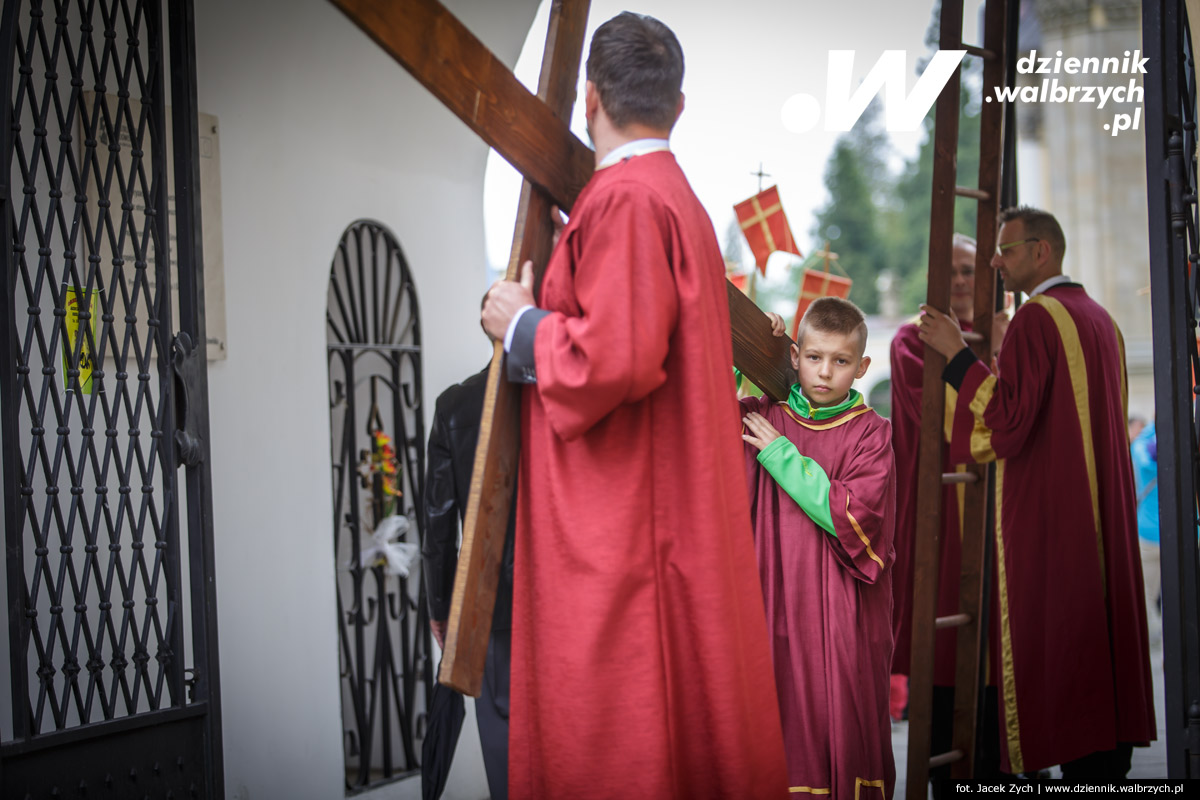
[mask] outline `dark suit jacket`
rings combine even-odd
[[[429,614],[434,621],[448,619],[457,561],[460,523],[465,515],[487,377],[487,368],[460,383],[448,388],[438,397],[428,446],[427,475],[425,485],[425,537],[422,550],[427,587]],[[494,631],[511,629],[513,558],[513,534],[516,503],[514,498],[507,531],[492,627]]]

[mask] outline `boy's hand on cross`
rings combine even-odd
[[[767,312],[767,315],[771,321],[772,327],[772,332],[774,336],[781,336],[785,335],[786,329],[786,325],[784,320],[779,314],[772,312]]]
[[[765,418],[757,412],[751,412],[742,419],[748,431],[742,435],[743,440],[751,444],[761,451],[776,439],[783,435]]]

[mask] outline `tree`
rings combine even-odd
[[[839,137],[826,165],[825,184],[830,199],[817,212],[812,234],[816,242],[829,241],[831,249],[838,253],[840,266],[854,282],[850,297],[866,313],[877,313],[879,304],[876,281],[882,271],[888,268],[888,249],[882,234],[882,215],[892,183],[886,164],[888,139],[880,124],[878,100],[874,99],[853,129]],[[798,270],[794,288],[799,291]]]
[[[901,308],[914,310],[926,300],[932,191],[935,105],[924,120],[925,137],[916,157],[906,163],[895,183],[892,202],[885,216],[885,237],[898,279]],[[982,76],[981,62],[970,57],[963,61],[961,72],[959,129],[956,184],[971,187],[977,186],[980,155],[980,112]],[[977,202],[966,198],[957,198],[955,205],[955,230],[973,236],[976,232]],[[933,9],[933,17],[926,34],[925,44],[932,50],[938,47],[939,2]],[[928,60],[923,58],[917,69],[922,71]]]
[[[812,233],[817,245],[828,239],[831,248],[839,254],[839,264],[854,281],[850,296],[866,313],[877,313],[881,307],[877,279],[888,271],[901,308],[914,310],[926,300],[934,149],[933,133],[936,106],[931,108],[924,121],[925,137],[915,158],[908,159],[895,175],[886,167],[890,141],[881,123],[878,98],[871,103],[856,125],[838,139],[826,165],[825,184],[830,199],[817,211]],[[961,69],[959,133],[956,184],[975,187],[978,177],[982,67],[978,59],[967,57]],[[954,230],[974,236],[976,229],[977,202],[961,197],[956,200]],[[918,62],[917,73],[923,72],[938,43],[939,2],[925,37],[931,54]],[[797,269],[789,287],[793,298],[798,296],[800,275]]]

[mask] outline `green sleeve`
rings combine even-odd
[[[829,502],[831,483],[824,469],[813,459],[801,455],[795,445],[783,435],[773,441],[758,454],[757,460],[784,490],[816,524],[832,535],[836,536]]]

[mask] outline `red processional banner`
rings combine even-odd
[[[844,298],[848,296],[853,281],[849,278],[832,274],[825,270],[804,269],[802,277],[800,293],[797,310],[792,325],[791,334],[792,340],[796,338],[800,321],[814,299],[821,297],[833,296]]]
[[[779,250],[802,256],[793,236],[779,197],[777,187],[772,187],[734,206],[739,223],[750,246],[759,270],[764,274],[767,258],[772,252]]]

